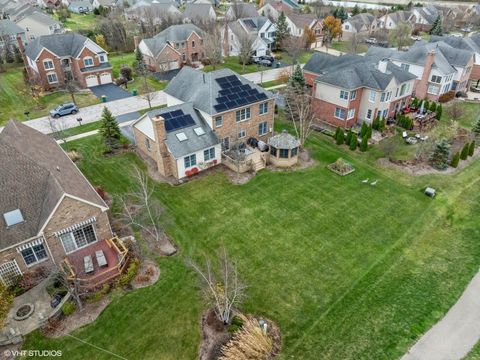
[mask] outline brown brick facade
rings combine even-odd
[[[336,117],[335,116],[335,110],[337,107],[341,108],[345,110],[345,115],[347,117],[348,109],[316,98],[312,98],[312,109],[315,115],[316,119],[320,122],[325,122],[335,127],[339,126],[343,128],[350,128],[356,123],[358,115],[358,110],[356,110],[354,118],[347,120],[342,120]]]

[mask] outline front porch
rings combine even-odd
[[[64,268],[67,274],[68,281],[76,281],[79,287],[87,289],[94,289],[115,278],[120,275],[123,271],[127,261],[128,250],[120,239],[116,237],[110,239],[99,241],[68,255],[64,260]],[[100,256],[103,252],[104,257]]]

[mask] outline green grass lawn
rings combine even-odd
[[[331,43],[329,47],[333,49],[341,52],[348,53],[350,52],[349,46],[349,42],[347,41],[343,41],[335,40]],[[368,51],[368,47],[367,45],[363,43],[359,43],[357,46],[357,53],[363,53]]]
[[[480,118],[480,107],[478,103],[466,102],[460,102],[459,105],[462,110],[463,114],[456,120],[463,128],[471,129],[473,124],[474,119]],[[448,111],[449,105],[444,105],[443,110],[442,116],[442,120],[452,120],[451,116],[450,116]]]
[[[308,145],[316,162],[316,167],[296,172],[278,172],[262,171],[246,185],[232,186],[223,174],[211,174],[180,186],[157,184],[155,194],[162,202],[165,209],[163,220],[168,233],[181,250],[174,258],[157,258],[162,274],[154,286],[116,297],[95,322],[74,332],[74,336],[48,340],[37,331],[26,338],[24,349],[60,349],[68,359],[113,359],[112,355],[97,349],[101,348],[128,359],[196,359],[200,338],[200,318],[203,306],[194,274],[185,267],[183,257],[199,260],[210,255],[224,244],[237,263],[244,282],[249,286],[244,311],[267,317],[277,322],[282,331],[283,347],[280,359],[397,359],[427,330],[445,314],[477,271],[480,258],[480,194],[475,190],[479,185],[480,160],[475,162],[460,173],[448,176],[433,175],[413,178],[391,169],[380,169],[375,166],[376,152],[355,153],[333,144],[330,138],[315,133]],[[133,180],[127,170],[141,163],[133,153],[106,158],[101,155],[102,146],[97,135],[70,144],[84,155],[80,167],[93,184],[102,186],[113,195],[131,191]],[[344,157],[357,168],[353,174],[341,178],[325,168],[339,157]],[[429,184],[439,191],[435,201],[423,195],[422,189]],[[379,180],[376,186],[361,184],[364,178]],[[278,129],[289,126],[277,122]]]
[[[243,67],[239,60],[237,56],[232,56],[224,58],[224,62],[221,64],[216,66],[216,70],[223,68],[228,68],[240,74],[244,74],[259,71],[259,69],[257,65],[252,63],[252,64],[245,65],[245,69],[246,70],[242,71]],[[213,66],[209,65],[208,65],[203,68],[203,71],[207,72],[214,71]]]
[[[463,360],[479,360],[480,358],[480,343],[477,343],[473,349],[471,351]]]
[[[29,118],[35,118],[48,115],[49,110],[53,109],[60,104],[67,102],[72,102],[71,97],[68,93],[62,92],[51,93],[40,97],[37,101],[34,101],[27,86],[23,80],[23,67],[17,65],[8,69],[7,72],[0,73],[0,126],[5,124],[8,120],[13,119],[21,121],[28,120],[23,112],[30,111]],[[87,106],[99,103],[99,101],[92,93],[78,93],[75,98],[79,107]]]
[[[273,81],[262,82],[264,83],[260,84],[263,88],[268,88],[284,84],[286,84],[286,82],[282,80],[271,80]]]
[[[70,13],[71,16],[63,23],[65,28],[70,30],[74,32],[85,31],[94,31],[98,21],[99,17],[98,17],[92,13],[88,14],[82,14]],[[57,13],[54,18],[58,20]]]

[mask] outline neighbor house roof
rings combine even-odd
[[[7,19],[3,20],[0,20],[0,36],[11,35],[15,35],[26,32],[25,31],[25,30],[20,27],[12,21]]]
[[[410,11],[405,11],[402,10],[391,13],[388,13],[388,16],[397,24],[400,22],[407,22],[412,15],[412,12]]]
[[[55,20],[51,17],[41,12],[36,11],[29,15],[25,16],[23,20],[28,19],[29,21],[33,21],[46,26],[60,25],[60,22],[59,22]]]
[[[290,13],[285,15],[294,23],[297,28],[302,29],[306,26],[311,26],[309,25],[317,19],[311,14],[302,14]]]
[[[293,149],[300,146],[300,141],[285,130],[282,130],[282,132],[272,137],[268,140],[268,144],[278,149]]]
[[[25,51],[26,54],[29,58],[34,59],[39,55],[43,48],[45,48],[60,57],[67,56],[77,57],[85,44],[89,39],[82,35],[74,33],[65,33],[63,34],[54,34],[41,36],[35,39],[26,46]]]
[[[64,194],[68,194],[102,208],[107,209],[107,206],[90,184],[53,138],[43,134],[19,122],[10,121],[0,134],[0,198],[0,250],[38,235],[43,226]],[[1,215],[16,209],[20,209],[25,222],[7,228]]]
[[[357,32],[361,30],[361,29],[364,25],[368,27],[371,25],[375,18],[372,14],[368,13],[361,13],[351,17],[347,20],[357,31]]]
[[[414,9],[430,24],[433,24],[434,20],[435,21],[439,14],[438,15],[438,11],[435,7],[431,6],[427,6],[429,7],[418,7]]]
[[[254,17],[238,19],[238,21],[243,27],[246,31],[253,33],[258,33],[258,32],[269,20],[267,17],[263,16],[258,16]]]
[[[317,74],[321,74],[327,69],[333,66],[340,65],[344,65],[352,63],[361,60],[361,57],[358,55],[352,55],[348,54],[340,56],[319,52],[314,52],[310,59],[305,65],[302,70]]]
[[[477,36],[468,37],[448,36],[440,36],[432,35],[429,41],[433,43],[438,42],[442,42],[447,44],[454,48],[462,50],[472,51],[480,54],[480,34],[476,34]],[[478,42],[474,41],[478,38]]]
[[[70,3],[68,7],[69,8],[77,9],[81,8],[86,9],[86,8],[91,9],[92,7],[92,3],[88,0],[76,0],[71,2]]]
[[[200,19],[204,21],[209,20],[210,14],[213,9],[212,5],[210,4],[201,4],[191,3],[186,5],[185,9],[183,14],[184,18],[191,19],[196,19],[196,18]]]
[[[259,15],[258,14],[257,9],[253,3],[241,3],[237,2],[230,6],[228,11],[233,13],[231,15],[236,17],[237,18],[255,17]]]
[[[149,111],[147,114],[150,119],[154,119],[158,115],[162,116],[162,114],[169,113],[178,110],[182,110],[185,115],[190,115],[194,121],[193,125],[168,132],[166,129],[166,144],[173,157],[177,159],[196,152],[218,145],[221,142],[211,129],[205,122],[198,112],[194,108],[192,103],[184,103],[182,104],[156,110]],[[180,133],[185,134],[186,139],[181,142],[177,136]],[[151,134],[146,134],[147,136],[151,136]]]
[[[164,91],[168,94],[184,102],[191,102],[195,108],[200,110],[210,115],[220,113],[214,107],[217,103],[216,99],[221,97],[220,92],[222,89],[216,80],[220,78],[233,75],[243,84],[248,84],[251,88],[255,89],[260,93],[266,94],[267,98],[272,98],[273,96],[270,92],[239,75],[229,69],[223,69],[206,73],[202,71],[194,69],[188,66],[184,66],[180,72],[172,79]]]
[[[188,24],[173,25],[164,30],[152,38],[148,38],[143,40],[144,44],[148,47],[155,57],[164,47],[168,42],[177,42],[186,41],[190,35],[194,32],[198,34],[199,36],[203,36],[203,32],[200,28],[193,24],[187,23]]]

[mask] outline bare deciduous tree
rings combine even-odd
[[[147,101],[150,109],[152,108],[152,106],[151,102],[157,97],[157,93],[153,87],[149,84],[148,79],[150,75],[150,72],[144,62],[137,64],[136,71],[137,75],[141,77],[142,79],[142,84],[140,89],[141,93],[141,97]]]
[[[354,32],[348,42],[348,49],[349,53],[354,54],[358,53],[357,52],[358,44],[357,34],[355,33]]]
[[[201,282],[203,295],[209,306],[213,306],[214,311],[218,319],[226,325],[230,322],[232,315],[232,310],[240,305],[245,297],[245,292],[246,286],[242,284],[239,278],[237,266],[229,259],[227,250],[223,247],[218,253],[215,263],[206,257],[204,267],[200,266],[191,259],[187,259],[187,264],[199,275]]]
[[[238,37],[239,49],[239,59],[242,65],[242,72],[246,71],[245,70],[245,65],[249,62],[252,55],[254,51],[253,46],[256,39],[250,34],[246,32],[242,32]]]
[[[297,64],[300,54],[304,51],[305,47],[305,40],[302,36],[302,38],[292,36],[288,36],[287,38],[283,40],[282,44],[285,51],[289,56],[291,61],[292,67],[296,64]]]
[[[301,149],[303,149],[307,140],[314,130],[313,128],[315,116],[312,110],[311,101],[311,95],[305,91],[299,91],[298,89],[288,86],[286,91],[285,100],[287,108],[287,113],[294,126],[296,135],[300,142]]]
[[[206,58],[212,66],[214,71],[217,65],[221,63],[223,59],[222,48],[222,41],[220,32],[218,28],[215,26],[210,29],[210,30],[206,32],[203,39],[204,49],[204,53]]]
[[[69,93],[74,104],[77,104],[76,101],[75,95],[79,88],[79,83],[75,80],[72,78],[70,78],[65,80],[65,84],[64,87],[65,91]]]
[[[160,228],[160,217],[162,213],[162,209],[158,200],[153,197],[154,189],[151,185],[147,175],[135,166],[133,176],[135,180],[136,188],[134,191],[119,199],[122,208],[122,212],[121,216],[124,221],[130,225],[137,227],[157,241],[159,241],[163,233]]]
[[[465,112],[463,108],[457,101],[453,101],[450,106],[447,107],[445,112],[452,120],[456,121],[461,117],[463,116]]]
[[[51,132],[53,135],[55,139],[61,140],[64,145],[66,151],[69,151],[68,143],[67,140],[66,131],[68,127],[64,118],[59,118],[55,119],[50,116],[48,116],[48,122]]]
[[[396,45],[398,49],[410,45],[412,42],[411,36],[412,30],[411,25],[404,22],[399,22],[395,29],[391,29],[388,35],[388,39],[390,46]]]

